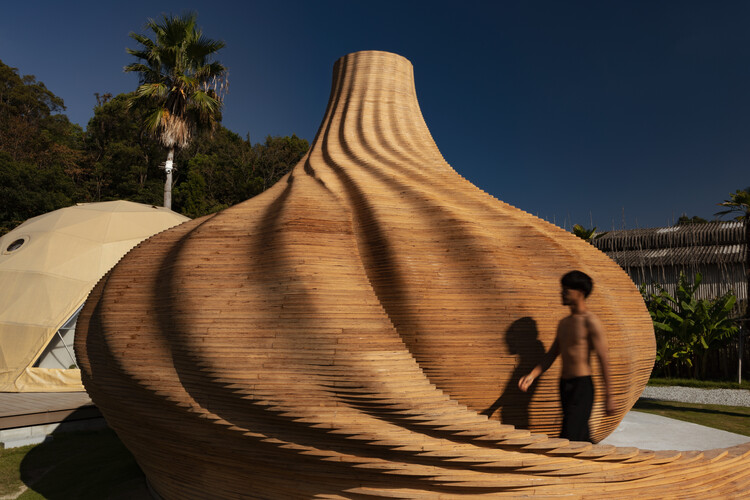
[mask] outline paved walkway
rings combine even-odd
[[[631,411],[625,417],[616,430],[600,443],[618,446],[633,446],[644,449],[657,450],[706,450],[718,448],[724,448],[750,442],[750,437],[664,417],[643,412]]]
[[[728,447],[749,442],[750,437],[638,411],[631,411],[625,417],[616,430],[601,443],[619,446],[634,446],[645,449],[656,450],[705,450]],[[673,401],[688,403],[711,404],[730,406],[750,406],[750,391],[730,389],[706,389],[671,386],[647,386],[642,394],[641,399]]]

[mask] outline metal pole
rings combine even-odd
[[[739,344],[738,367],[738,384],[742,384],[742,361],[744,349],[743,341],[744,333],[744,326],[739,329]]]
[[[738,384],[741,384],[742,380],[742,363],[744,351],[744,340],[745,332],[746,328],[750,327],[746,318],[742,318],[737,320],[740,325],[738,332],[738,373]]]
[[[63,337],[59,329],[57,333],[58,334],[63,345],[67,351],[70,357],[77,369],[81,369],[80,368],[77,364],[77,362],[73,353],[70,349],[65,342]]]

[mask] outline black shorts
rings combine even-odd
[[[563,422],[560,437],[568,439],[572,441],[591,441],[590,437],[588,421],[591,414],[593,404],[594,392],[593,382],[591,376],[585,376],[566,379],[560,379],[560,393],[563,415]]]

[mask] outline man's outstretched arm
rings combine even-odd
[[[534,367],[534,369],[528,374],[520,378],[518,384],[519,389],[525,393],[534,381],[539,376],[550,367],[560,353],[558,338],[556,336],[555,340],[541,363]]]
[[[612,415],[615,411],[614,400],[611,391],[611,379],[609,357],[608,343],[601,324],[599,320],[596,316],[590,316],[587,320],[587,326],[589,333],[591,343],[598,357],[605,386],[605,409],[607,415]]]

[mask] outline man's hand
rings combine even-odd
[[[536,378],[533,374],[534,373],[529,373],[519,379],[518,386],[521,391],[526,392]]]
[[[615,407],[614,400],[612,396],[613,395],[608,394],[606,397],[605,408],[606,413],[609,417],[615,413]]]
[[[542,365],[538,365],[530,372],[524,376],[519,379],[518,386],[521,391],[526,392],[532,384],[537,377],[543,373],[544,369]],[[557,344],[557,339],[551,348],[550,352],[554,352],[554,357],[550,357],[553,362],[557,355],[555,348]]]

